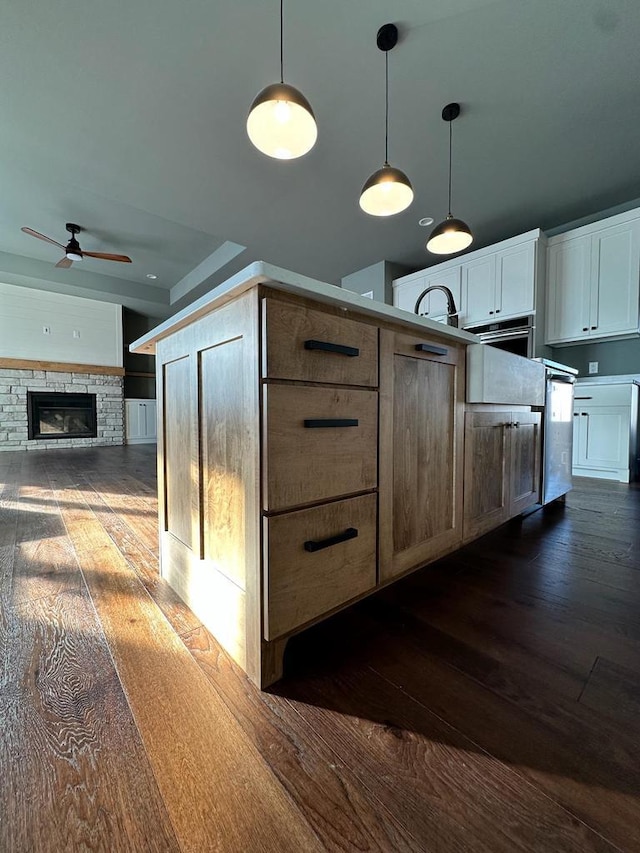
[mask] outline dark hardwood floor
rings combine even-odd
[[[425,851],[640,851],[640,488],[602,481],[578,480],[567,501],[513,522],[289,641],[284,680],[266,693],[256,690],[158,575],[154,445],[0,454],[0,852],[119,851]]]

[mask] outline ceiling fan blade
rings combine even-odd
[[[28,227],[22,227],[21,230],[25,233],[29,235],[37,238],[52,244],[64,249],[65,247],[64,245],[34,230]]]
[[[73,261],[65,256],[61,258],[59,262],[55,264],[56,267],[61,268],[68,268],[72,266]]]
[[[123,255],[107,253],[103,253],[83,251],[83,256],[101,259],[126,263],[132,263],[131,259],[127,256]]]

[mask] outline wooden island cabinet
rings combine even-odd
[[[135,352],[155,352],[157,361],[158,459],[161,573],[259,688],[267,686],[282,676],[282,657],[288,637],[401,576],[461,546],[472,527],[465,523],[463,507],[478,511],[467,488],[484,488],[473,470],[468,483],[465,474],[465,352],[474,335],[429,321],[324,284],[257,262],[132,345]],[[512,510],[525,464],[533,464],[538,440],[522,429],[526,442],[501,440],[490,448],[490,465],[508,465],[514,472],[504,492]],[[506,521],[509,508],[492,522]]]

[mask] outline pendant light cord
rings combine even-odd
[[[449,144],[449,171],[448,194],[448,216],[451,217],[451,197],[452,175],[452,122],[450,119],[449,124],[450,135]]]
[[[385,51],[385,158],[384,165],[388,166],[388,127],[389,105],[389,98],[388,93],[389,89],[388,68],[388,51]]]
[[[284,81],[283,74],[283,0],[281,0],[280,5],[280,63],[281,79],[281,83],[285,82]]]

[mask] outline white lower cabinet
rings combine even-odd
[[[142,443],[155,443],[157,436],[156,411],[156,400],[130,398],[125,400],[125,438],[127,444]]]
[[[592,385],[580,384],[576,386],[574,412],[573,475],[629,482],[634,476],[637,464],[637,432],[638,386],[630,383],[611,385]]]

